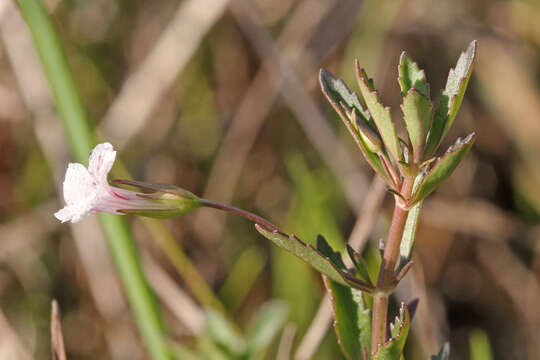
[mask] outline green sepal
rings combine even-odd
[[[403,159],[394,123],[391,116],[390,108],[383,105],[377,93],[372,87],[368,77],[364,70],[360,68],[358,61],[355,61],[357,78],[361,92],[372,118],[376,125],[386,149],[394,159],[396,162]]]
[[[430,360],[449,360],[450,356],[450,345],[447,341],[441,348],[440,352],[438,354],[430,356]]]
[[[427,82],[424,70],[420,69],[417,64],[413,61],[406,55],[405,51],[403,51],[400,57],[399,65],[398,70],[399,75],[398,80],[401,90],[401,96],[404,98],[410,89],[414,88],[422,94],[429,99],[430,97],[430,87]]]
[[[422,159],[424,145],[430,125],[431,119],[431,112],[433,106],[428,98],[415,88],[410,88],[403,99],[403,103],[401,106],[407,130],[413,151],[413,159],[415,163],[419,163]]]
[[[258,224],[255,225],[258,232],[265,237],[273,242],[278,246],[284,249],[303,260],[312,266],[318,271],[333,280],[341,284],[373,294],[374,289],[372,285],[358,279],[348,272],[344,267],[343,262],[335,261],[335,257],[331,258],[315,248],[311,244],[307,244],[303,242],[294,235],[288,235],[277,230],[271,231]],[[329,245],[327,244],[330,249],[333,252]]]
[[[374,360],[398,360],[402,357],[402,353],[406,342],[410,326],[410,320],[407,306],[403,303],[401,303],[400,311],[399,315],[394,322],[390,324],[391,339],[380,345],[372,359]]]
[[[432,125],[428,137],[426,146],[424,152],[424,158],[430,158],[435,152],[444,138],[454,121],[463,99],[472,71],[476,56],[477,44],[476,40],[471,42],[466,51],[461,54],[455,67],[449,73],[445,88],[442,92],[439,104],[434,113]]]
[[[176,186],[163,184],[157,184],[144,182],[133,180],[112,179],[110,183],[129,186],[138,188],[151,193],[155,193],[159,192],[162,193],[166,193],[180,197],[193,200],[199,200],[199,198],[194,194],[186,190]]]
[[[370,355],[371,337],[371,311],[364,301],[361,291],[342,285],[334,281],[323,275],[324,283],[332,303],[332,308],[334,315],[334,328],[339,344],[346,359],[351,360],[362,360],[364,352]]]
[[[130,180],[121,180],[115,179],[110,182],[114,184],[129,186],[138,188],[144,191],[149,191],[149,193],[138,193],[137,196],[148,201],[148,205],[143,208],[123,209],[119,209],[118,212],[125,214],[163,219],[176,217],[185,214],[202,206],[200,199],[192,193],[184,189],[171,185],[155,184]]]
[[[195,209],[200,206],[193,206],[195,207],[178,209],[174,210],[158,209],[137,210],[131,209],[119,209],[118,212],[127,215],[140,216],[158,219],[168,219],[180,216],[185,214]]]
[[[421,201],[438,187],[446,178],[450,176],[457,166],[473,145],[475,138],[475,133],[472,133],[463,139],[459,138],[456,141],[447,151],[443,156],[437,159],[431,168],[425,175],[413,196],[410,205],[411,206]]]

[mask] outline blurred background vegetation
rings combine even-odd
[[[146,1],[106,0],[47,0],[46,5],[62,43],[84,106],[101,139],[113,143],[130,174],[141,181],[175,184],[208,198],[253,210],[311,243],[320,232],[337,249],[350,240],[375,263],[378,240],[386,234],[392,202],[380,181],[375,180],[346,130],[318,89],[317,76],[320,66],[329,69],[356,90],[353,67],[355,57],[368,71],[397,120],[400,116],[396,65],[403,49],[425,69],[435,102],[451,67],[472,38],[479,41],[479,56],[461,111],[448,139],[477,131],[476,145],[454,175],[426,201],[416,243],[415,266],[396,291],[399,302],[420,299],[405,357],[424,360],[449,339],[454,359],[540,359],[540,226],[540,2],[533,0],[481,1],[373,0],[168,0]],[[51,215],[63,204],[60,186],[71,154],[27,28],[14,2],[0,1],[0,359],[48,358],[50,351],[49,320],[51,299],[59,300],[68,359],[143,359],[147,358],[95,216],[73,226],[62,225]],[[203,209],[166,223],[159,229],[129,217],[146,273],[165,317],[168,337],[179,349],[205,337],[204,308],[211,307],[233,320],[239,331],[245,334],[261,306],[271,299],[283,299],[289,310],[284,329],[260,358],[337,359],[341,356],[333,333],[321,279],[310,267],[266,241],[245,221]],[[116,174],[126,171],[117,165]]]

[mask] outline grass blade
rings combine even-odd
[[[30,29],[46,75],[53,93],[58,111],[70,143],[74,158],[79,162],[86,164],[90,152],[96,142],[94,135],[83,108],[57,37],[48,15],[39,0],[18,0],[19,7]],[[154,298],[143,275],[142,270],[135,246],[125,220],[115,215],[102,214],[100,218],[103,229],[106,235],[111,253],[121,278],[141,335],[153,359],[170,359],[166,343],[164,338],[162,321]]]

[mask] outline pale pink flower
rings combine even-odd
[[[115,161],[116,153],[110,143],[104,143],[96,146],[90,154],[88,169],[79,163],[70,163],[67,169],[63,186],[63,192],[66,206],[54,214],[56,218],[64,222],[70,221],[74,223],[79,221],[86,216],[95,212],[101,211],[116,214],[123,214],[118,210],[127,209],[145,209],[149,207],[149,200],[140,196],[144,194],[110,186],[108,182],[107,177]]]

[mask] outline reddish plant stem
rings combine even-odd
[[[272,231],[279,230],[276,226],[269,221],[259,216],[245,210],[231,206],[205,199],[200,199],[201,204],[204,206],[209,207],[228,212],[232,214],[240,216],[245,218],[257,224],[261,225],[267,229]]]
[[[403,209],[398,203],[396,199],[392,220],[387,239],[379,273],[377,285],[377,291],[374,297],[372,319],[372,341],[371,348],[372,354],[376,353],[379,344],[383,344],[386,340],[387,313],[389,296],[395,284],[395,276],[394,272],[399,255],[400,246],[405,225],[408,214],[408,210]],[[407,199],[410,197],[414,180],[413,178],[405,178],[401,190],[402,196]]]

